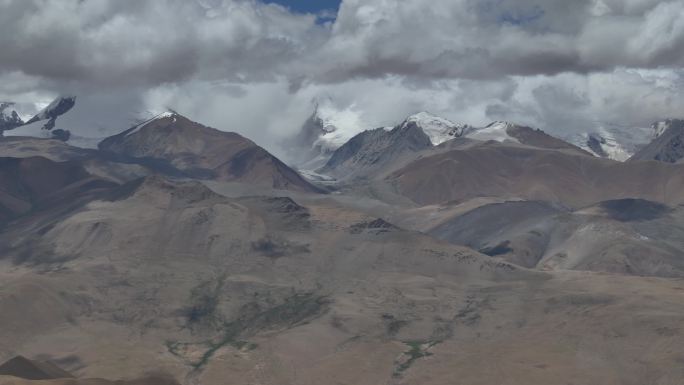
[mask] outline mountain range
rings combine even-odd
[[[682,281],[684,274],[684,166],[680,161],[681,121],[671,120],[653,126],[653,140],[623,162],[596,155],[599,147],[564,141],[541,130],[501,121],[477,128],[424,113],[409,116],[394,127],[365,130],[341,141],[334,127],[313,115],[290,143],[299,155],[294,168],[252,141],[236,133],[217,130],[170,111],[121,127],[118,133],[92,141],[55,133],[78,100],[64,97],[25,123],[10,117],[0,141],[0,358],[0,384],[285,384],[451,384],[456,380],[468,384],[677,384],[684,376]]]

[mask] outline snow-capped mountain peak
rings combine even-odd
[[[124,134],[126,137],[136,133],[146,126],[155,121],[167,118],[172,118],[174,123],[175,123],[179,114],[173,111],[166,111],[156,115],[151,118],[140,123],[127,130]]]
[[[620,145],[612,133],[604,131],[605,132],[598,133],[594,132],[585,134],[586,140],[586,145],[584,149],[599,157],[602,157],[620,161],[625,161],[632,155]]]
[[[63,129],[55,129],[57,119],[68,112],[74,107],[76,99],[74,96],[67,96],[57,98],[24,124],[16,125],[10,129],[6,129],[3,133],[4,136],[24,136],[46,138],[57,139],[67,141],[71,139],[71,134],[69,130]]]
[[[482,128],[473,129],[465,133],[465,136],[472,139],[483,141],[490,141],[492,140],[500,142],[509,141],[519,143],[519,140],[509,134],[509,129],[517,126],[513,123],[502,121],[495,121]]]
[[[672,119],[662,121],[652,124],[653,133],[655,137],[649,144],[645,146],[635,153],[631,160],[655,160],[663,162],[674,163],[681,162],[684,157],[684,148],[681,143],[684,143],[684,120]]]
[[[7,130],[12,129],[19,126],[23,124],[23,121],[16,111],[10,108],[15,105],[13,104],[15,103],[3,102],[0,105],[0,132]]]
[[[652,124],[651,127],[653,130],[653,135],[654,133],[653,139],[655,139],[659,137],[669,129],[673,126],[674,122],[675,123],[679,121],[675,119],[668,119],[660,121],[659,121]]]
[[[54,100],[46,107],[42,110],[25,124],[30,124],[34,122],[45,120],[50,120],[55,119],[59,116],[64,114],[73,108],[76,102],[76,96],[60,96]]]
[[[87,148],[95,148],[99,139],[92,138],[76,135],[72,135],[70,125],[58,124],[57,121],[60,121],[72,111],[76,103],[76,96],[61,96],[54,100],[41,110],[24,124],[17,125],[3,132],[3,136],[20,136],[62,140],[72,145]]]
[[[318,138],[314,141],[314,146],[319,148],[324,152],[332,152],[341,146],[354,136],[367,128],[365,123],[361,120],[361,114],[354,105],[348,107],[343,109],[338,109],[328,102],[323,102],[317,105],[312,118],[319,132]]]
[[[135,112],[127,105],[110,109],[103,109],[93,108],[99,105],[98,99],[70,96],[59,96],[49,103],[33,102],[29,108],[26,103],[15,105],[19,117],[26,122],[4,130],[1,136],[12,137],[29,137],[61,140],[73,146],[85,148],[97,148],[99,142],[109,136],[121,133],[122,129],[136,127],[154,119],[158,119],[173,115],[174,111],[168,111],[160,114],[155,111],[145,111]],[[11,111],[15,107],[4,107],[5,114]]]
[[[410,116],[399,126],[404,127],[413,124],[422,129],[429,138],[433,145],[438,145],[454,138],[461,137],[469,126],[461,124],[455,123],[449,120],[432,114],[428,112],[420,112]]]
[[[563,139],[598,157],[621,161],[627,160],[653,139],[654,132],[658,130],[655,123],[651,128],[645,127],[628,127],[616,125],[603,125],[592,128],[591,131],[563,136]],[[656,136],[662,133],[655,133]]]

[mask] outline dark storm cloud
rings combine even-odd
[[[567,72],[584,73],[607,71],[622,67],[643,68],[678,67],[684,65],[684,1],[630,1],[631,7],[605,0],[541,0],[440,0],[427,3],[421,0],[391,1],[346,0],[343,4],[331,38],[318,54],[321,61],[327,63],[322,72],[311,71],[324,80],[334,81],[355,76],[379,77],[391,74],[430,78],[457,78],[490,79],[511,76],[550,75]]]
[[[352,78],[380,78],[392,75],[430,79],[488,79],[509,76],[549,75],[566,72],[589,73],[595,71],[610,71],[618,67],[650,68],[684,66],[684,1],[538,0],[403,0],[347,0],[342,3],[337,20],[330,28],[316,24],[316,16],[291,13],[284,7],[247,0],[208,1],[154,0],[1,0],[0,5],[0,71],[17,71],[51,79],[109,84],[157,84],[182,81],[191,78],[242,81],[270,81],[284,76],[296,84],[307,82],[340,82]]]
[[[112,85],[141,83],[150,85],[182,81],[192,77],[242,80],[267,80],[278,74],[281,63],[292,61],[314,34],[309,30],[320,28],[315,25],[315,17],[292,15],[281,7],[260,5],[250,1],[235,1],[220,7],[213,7],[201,2],[174,0],[141,1],[137,0],[68,0],[50,1],[27,0],[2,0],[0,4],[0,71],[21,71],[26,74],[56,80]]]

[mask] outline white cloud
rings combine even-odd
[[[250,0],[0,0],[0,99],[41,102],[60,93],[76,94],[93,114],[134,116],[147,110],[170,107],[210,126],[242,133],[275,151],[286,136],[297,130],[312,111],[315,100],[330,100],[331,113],[337,111],[351,131],[356,124],[371,128],[395,124],[411,113],[426,110],[459,122],[483,125],[494,119],[512,120],[557,132],[588,129],[594,124],[642,125],[656,119],[678,115],[683,101],[682,70],[684,63],[684,1],[632,0],[429,0],[343,0],[336,22],[319,26],[315,15],[294,14],[283,7]]]

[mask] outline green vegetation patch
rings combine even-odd
[[[408,346],[409,350],[403,353],[393,374],[394,377],[398,377],[411,367],[416,360],[434,355],[428,350],[436,345],[439,341],[405,341],[404,343]]]
[[[220,337],[212,340],[199,343],[184,343],[176,341],[170,341],[166,343],[167,350],[174,355],[184,359],[195,371],[201,370],[219,349],[230,345],[236,349],[249,351],[256,349],[257,345],[248,341],[249,337],[264,331],[291,328],[309,321],[321,315],[327,310],[329,302],[325,296],[317,296],[311,293],[305,294],[296,294],[285,299],[283,303],[272,307],[264,308],[257,303],[251,302],[243,305],[238,313],[238,317],[231,321],[223,321]],[[196,357],[191,353],[192,349],[202,351],[200,358],[191,359],[187,357]],[[203,305],[198,309],[204,309]]]

